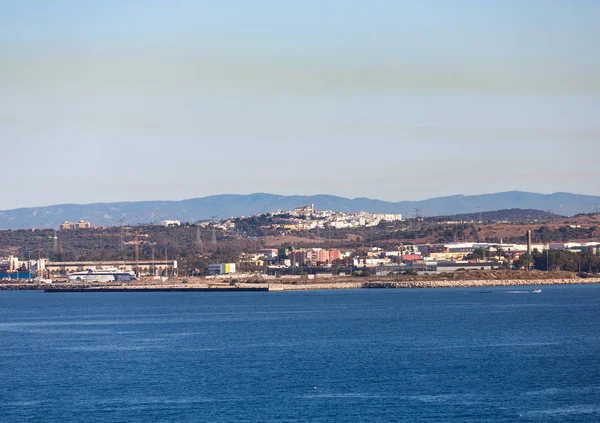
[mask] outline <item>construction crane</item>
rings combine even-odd
[[[124,236],[133,236],[135,264],[136,275],[139,277],[140,272],[139,267],[139,251],[140,239],[139,241],[140,235],[139,230],[136,230],[135,233],[122,233],[114,234],[106,233],[94,234],[90,234],[91,236],[100,237],[119,237],[122,241],[124,238]],[[120,244],[123,245],[123,242]],[[141,235],[144,236],[148,235]]]

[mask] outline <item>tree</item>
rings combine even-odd
[[[517,262],[517,265],[518,269],[523,269],[523,268],[527,270],[529,269],[532,262],[533,262],[533,256],[527,253],[523,253],[525,254],[521,254]]]
[[[560,250],[552,250],[541,252],[534,250],[533,259],[534,267],[538,270],[558,270],[574,272],[579,271],[579,266],[584,271],[596,272],[600,270],[600,259],[592,254],[581,255],[581,254],[575,252]]]
[[[476,248],[473,252],[467,255],[467,259],[472,260],[477,260],[484,259],[485,255],[485,253],[484,249],[480,248]]]

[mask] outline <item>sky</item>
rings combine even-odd
[[[399,0],[205,1],[104,0],[100,2],[48,0],[0,0],[0,190],[0,209],[68,203],[184,199],[224,193],[328,194],[395,201],[424,199],[438,196],[520,190],[547,193],[559,191],[599,195],[600,115],[600,1],[593,0],[403,1]]]

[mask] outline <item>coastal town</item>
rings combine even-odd
[[[96,273],[109,274],[108,280],[155,280],[162,281],[195,278],[210,280],[239,280],[306,279],[407,276],[432,276],[467,271],[517,271],[524,270],[565,271],[594,274],[600,271],[600,241],[595,240],[595,226],[569,224],[566,232],[561,225],[557,233],[587,236],[587,239],[556,241],[548,222],[530,222],[526,225],[513,225],[520,233],[507,239],[482,239],[481,232],[511,224],[506,220],[501,221],[424,219],[418,216],[407,219],[398,214],[340,212],[315,209],[314,204],[259,215],[188,223],[173,219],[136,227],[95,227],[87,220],[62,223],[58,231],[43,231],[32,229],[21,234],[20,245],[12,245],[7,250],[12,253],[0,259],[0,277],[6,281],[16,280],[77,282],[102,280]],[[423,234],[431,234],[441,229],[455,228],[450,242],[419,242]],[[40,240],[47,234],[44,248],[23,247],[25,237]],[[72,244],[84,246],[81,254],[67,253],[66,242],[72,239]],[[91,250],[94,246],[105,253],[101,258]],[[187,243],[183,247],[176,245],[185,239]]]

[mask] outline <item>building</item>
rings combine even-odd
[[[437,271],[437,262],[415,261],[410,261],[405,269],[421,274],[432,273]]]
[[[83,271],[89,269],[115,268],[124,271],[135,271],[139,265],[139,271],[141,276],[176,276],[178,271],[177,260],[171,260],[167,261],[163,260],[139,260],[136,264],[136,260],[130,261],[88,261],[66,262],[45,262],[45,269],[46,273],[49,278],[63,276],[76,271]]]
[[[306,261],[308,261],[312,264],[316,265],[318,263],[323,263],[330,262],[330,257],[329,250],[325,250],[320,248],[313,248],[308,250],[307,249]]]
[[[592,254],[599,255],[600,253],[600,246],[598,245],[584,245],[586,246],[582,246],[581,252],[584,254]]]
[[[429,255],[432,259],[439,260],[463,260],[467,255],[472,253],[475,249],[473,243],[463,243],[461,244],[450,244],[442,245],[436,244],[429,246]]]
[[[307,249],[297,250],[290,252],[288,256],[292,262],[292,264],[296,266],[307,265],[315,266],[319,264],[330,264],[335,260],[340,259],[342,255],[340,250],[334,249],[312,248]]]
[[[498,266],[498,263],[490,262],[486,262],[474,263],[466,261],[458,261],[444,262],[440,261],[440,262],[435,263],[435,273],[448,272],[453,272],[459,270],[491,270],[494,266],[494,265]]]
[[[10,271],[15,271],[21,267],[21,263],[18,257],[17,256],[9,255],[8,257],[4,257],[0,258],[0,270],[5,271],[12,272]]]
[[[404,219],[403,218],[402,214],[381,214],[383,215],[378,215],[378,216],[381,220],[389,222],[401,221]]]
[[[163,220],[162,222],[161,220],[161,225],[166,227],[173,226],[180,226],[181,224],[182,223],[178,220]]]
[[[305,216],[307,217],[313,215],[315,211],[314,206],[314,204],[310,205],[308,205],[300,207],[296,207],[294,211],[294,215],[299,216]]]
[[[278,250],[276,249],[261,249],[257,252],[261,255],[265,257],[270,258],[272,259],[277,257],[278,255]]]
[[[422,260],[423,258],[421,255],[417,254],[402,254],[401,256],[401,260],[404,261],[411,261]]]
[[[91,223],[88,221],[83,220],[79,220],[75,225],[76,229],[87,229],[91,228]]]
[[[288,256],[291,261],[291,263],[292,267],[304,265],[305,264],[306,256],[306,251],[304,250],[294,250],[290,252]]]
[[[222,263],[218,264],[209,264],[208,269],[209,274],[212,275],[224,275],[234,273],[236,273],[236,267],[235,263]]]
[[[385,266],[391,264],[391,260],[388,258],[360,258],[356,259],[357,258],[353,259],[353,265],[356,267],[361,267],[363,266],[370,267]]]
[[[75,224],[71,222],[67,221],[64,221],[64,222],[60,224],[60,230],[71,230],[75,229]]]
[[[329,252],[329,262],[331,263],[335,261],[335,260],[339,260],[342,256],[341,251],[336,249],[330,249]]]

